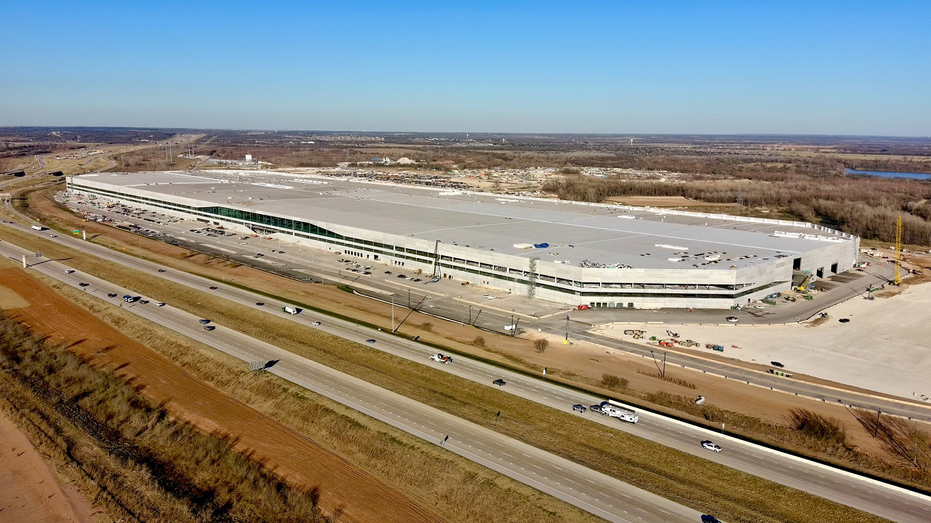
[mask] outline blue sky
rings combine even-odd
[[[931,136],[931,1],[906,2],[716,2],[574,1],[552,2],[190,2],[56,2],[4,0],[5,35],[0,41],[0,125],[58,125],[396,131],[845,134]]]

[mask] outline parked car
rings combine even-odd
[[[506,384],[505,380],[499,378],[493,381],[493,384],[498,386],[502,386],[506,385]]]
[[[573,411],[579,412],[582,413],[586,412],[586,407],[580,404],[577,404],[572,407]]]
[[[706,449],[709,450],[716,452],[721,452],[722,448],[718,445],[714,443],[709,440],[706,440],[701,442],[701,446]]]
[[[734,323],[738,323],[739,321],[740,320],[736,317],[730,316],[725,319],[729,322]]]

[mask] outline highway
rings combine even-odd
[[[324,281],[348,283],[355,280],[354,286],[370,288],[385,301],[394,298],[396,303],[406,305],[410,299],[415,306],[422,298],[426,299],[419,311],[447,318],[455,318],[465,323],[473,314],[468,304],[456,298],[442,283],[430,286],[403,283],[395,278],[360,277],[348,271],[331,256],[303,255],[293,251],[298,246],[285,242],[254,239],[254,244],[244,246],[234,238],[207,238],[192,234],[177,235],[192,222],[169,226],[115,215],[113,219],[126,219],[142,226],[175,234],[181,245],[246,264],[256,266],[299,279],[312,275]],[[687,354],[653,348],[653,352],[659,357],[666,351],[667,364],[697,370],[759,386],[824,401],[931,422],[931,406],[908,400],[867,394],[790,378],[779,377],[745,367]],[[520,326],[562,336],[566,331],[565,313],[561,312],[538,318],[510,312],[496,307],[501,300],[494,300],[474,308],[477,315],[480,309],[483,319],[491,318],[498,327],[514,322],[515,316],[521,317]],[[571,339],[588,341],[609,348],[651,358],[651,348],[643,345],[587,332],[588,324],[573,320],[569,335]],[[684,311],[625,311],[623,315],[638,314],[647,321],[670,320],[681,323],[686,316],[691,324],[699,322],[697,312],[690,316]],[[826,303],[800,302],[791,306],[796,307],[794,314],[810,314]],[[256,260],[252,253],[277,244],[279,251],[284,245],[290,252],[286,254],[274,253]],[[856,284],[864,288],[868,283],[879,284],[882,279],[866,273]],[[846,296],[856,292],[851,284],[831,291],[836,296]],[[608,312],[592,310],[583,315],[572,312],[573,317],[602,317]],[[741,319],[761,323],[771,322],[770,317],[756,318],[741,312]],[[791,320],[780,316],[778,322]],[[308,252],[326,252],[308,248]],[[724,312],[715,311],[720,317]],[[91,208],[92,212],[104,212]]]
[[[267,371],[429,442],[441,445],[448,450],[610,521],[629,523],[646,521],[693,522],[699,519],[700,513],[516,440],[293,354],[220,325],[215,330],[206,331],[195,316],[170,306],[158,307],[151,301],[147,304],[135,303],[124,305],[124,309],[246,362],[280,360]],[[15,261],[21,261],[23,255],[33,256],[31,269],[114,303],[121,302],[123,294],[133,294],[133,290],[121,288],[99,278],[79,272],[65,274],[67,266],[53,261],[34,258],[34,254],[0,241],[0,254]],[[362,343],[372,334],[366,330],[349,323],[346,338]],[[165,272],[169,280],[184,275]],[[108,298],[107,293],[116,293],[116,298]]]
[[[802,490],[900,522],[931,522],[931,498],[910,492],[747,443],[713,432],[641,411],[641,423],[629,425],[591,413],[586,414],[591,421],[605,424],[683,451],[688,452],[767,479]],[[288,315],[279,310],[284,304],[270,302],[264,297],[185,273],[169,270],[164,273],[157,273],[158,265],[110,251],[104,247],[59,236],[57,240],[98,256],[186,285],[204,290],[211,286],[220,287],[213,293],[217,296],[306,324],[316,321],[322,322],[321,329],[334,335],[361,342],[371,337],[379,341],[372,347],[390,352],[422,364],[431,364],[428,359],[430,351],[416,343],[382,333],[374,333],[357,325],[306,312],[296,316]],[[464,357],[458,357],[453,365],[434,364],[441,370],[491,386],[492,379],[503,378],[508,383],[502,390],[554,408],[567,409],[574,403],[590,404],[604,399],[569,391],[557,385],[499,369]],[[724,447],[724,452],[717,454],[703,450],[697,443],[704,439],[712,439]],[[460,444],[462,431],[440,431],[428,434],[426,439],[449,434],[454,447]],[[195,333],[188,334],[200,341],[210,337],[196,324]],[[66,278],[61,269],[51,275],[59,279]],[[264,307],[256,307],[257,300],[267,302]],[[9,245],[4,242],[0,246],[5,254]],[[290,367],[276,367],[278,373]],[[47,231],[36,235],[50,236]],[[36,265],[37,270],[47,264]],[[506,460],[504,454],[497,459]]]

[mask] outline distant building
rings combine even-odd
[[[398,159],[395,163],[396,163],[400,165],[409,165],[416,164],[417,162],[408,158],[404,157]]]
[[[253,158],[251,154],[246,154],[245,157],[244,161],[247,162],[252,162],[253,160]]]

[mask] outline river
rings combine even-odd
[[[931,174],[927,173],[905,172],[876,171],[870,170],[856,170],[847,168],[845,170],[847,174],[855,175],[876,176],[888,178],[906,178],[922,180],[931,180]]]

